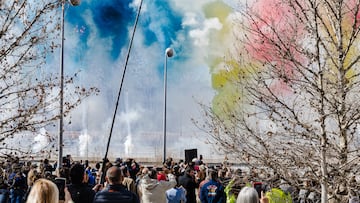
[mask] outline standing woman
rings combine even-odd
[[[245,187],[241,189],[240,193],[238,195],[236,203],[259,203],[260,200],[260,203],[269,203],[269,201],[268,197],[264,196],[263,191],[261,194],[261,198],[258,197],[258,194],[256,190],[252,187],[245,186]]]
[[[37,180],[33,186],[28,196],[27,202],[25,203],[59,203],[59,192],[57,187],[56,184],[49,180],[45,179],[41,179]],[[65,199],[64,203],[74,203],[71,199],[70,193],[65,188]]]

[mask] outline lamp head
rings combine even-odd
[[[82,0],[68,0],[69,2],[72,6],[76,6],[80,5],[81,1]]]
[[[172,48],[167,48],[165,52],[167,57],[172,57],[174,54],[174,52]]]

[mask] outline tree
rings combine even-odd
[[[26,138],[31,135],[38,134],[40,129],[54,125],[54,122],[59,119],[60,80],[57,72],[53,71],[45,70],[50,54],[54,53],[59,46],[60,42],[60,18],[59,7],[62,1],[56,0],[43,0],[34,2],[29,0],[16,0],[12,1],[0,1],[0,72],[0,154],[16,153],[21,156],[32,151],[27,148],[21,148],[20,141],[25,139],[28,146],[30,138]],[[66,92],[64,106],[64,117],[81,102],[81,100],[99,91],[95,88],[74,87],[73,82],[75,76],[70,77],[66,76],[64,79],[65,88]],[[43,133],[54,146],[54,138],[48,133]],[[50,68],[54,70],[58,68]]]
[[[209,134],[211,140],[221,151],[255,167],[263,166],[271,173],[300,189],[304,179],[316,184],[309,189],[321,194],[321,203],[330,200],[343,203],[345,196],[354,195],[355,189],[352,180],[359,171],[359,138],[360,105],[358,94],[360,90],[359,38],[360,24],[360,0],[258,0],[244,7],[237,20],[237,48],[233,57],[227,60],[226,70],[221,70],[213,76],[225,78],[223,86],[231,86],[235,100],[225,100],[213,104],[212,108],[202,104],[205,115],[205,121],[197,124]]]

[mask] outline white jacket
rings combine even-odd
[[[168,174],[168,180],[170,181],[159,181],[156,179],[152,179],[147,175],[146,175],[139,181],[138,185],[138,189],[140,201],[142,203],[166,203],[166,191],[169,189],[173,188],[176,184],[176,180],[174,175],[172,174]]]

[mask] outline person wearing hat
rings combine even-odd
[[[120,157],[116,158],[114,164],[112,164],[119,167],[123,166],[123,162],[122,158],[118,158]]]

